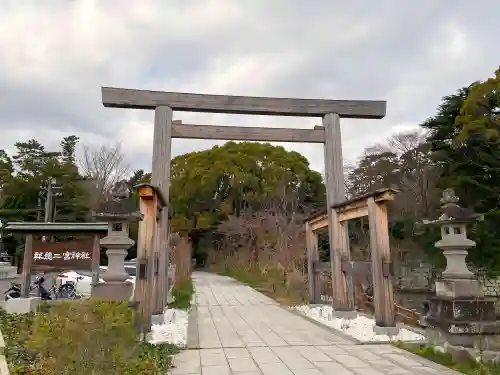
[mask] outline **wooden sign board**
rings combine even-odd
[[[33,258],[32,269],[37,271],[74,270],[92,270],[93,240],[90,238],[76,241],[58,242],[51,242],[33,241]]]

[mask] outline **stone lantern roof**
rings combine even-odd
[[[453,189],[444,189],[442,197],[440,201],[443,205],[441,210],[443,213],[438,220],[442,221],[467,222],[475,221],[483,218],[482,214],[475,213],[472,209],[460,207],[457,203],[460,198],[456,197]]]
[[[442,204],[441,209],[442,215],[436,220],[431,221],[427,220],[423,220],[423,224],[448,224],[455,223],[460,224],[460,223],[464,224],[478,220],[483,220],[485,215],[475,212],[469,208],[464,208],[458,205],[457,203],[459,199],[455,194],[453,189],[449,188],[444,190],[440,201]]]
[[[130,189],[125,181],[121,181],[116,184],[111,191],[111,195],[109,199],[101,204],[100,205],[94,215],[97,219],[105,221],[136,221],[140,219],[141,215],[136,203],[132,197]]]

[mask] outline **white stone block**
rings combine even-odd
[[[41,300],[41,297],[30,297],[26,298],[16,298],[5,301],[4,308],[8,314],[16,314],[14,313],[22,314],[31,312],[36,310]]]
[[[17,267],[9,265],[4,264],[0,264],[0,280],[2,280],[13,279],[17,277]]]

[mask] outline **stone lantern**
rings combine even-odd
[[[458,199],[455,195],[453,189],[445,189],[441,200],[442,206],[442,215],[436,220],[425,224],[438,224],[441,228],[441,239],[434,244],[437,248],[442,249],[447,263],[441,279],[436,282],[436,296],[431,298],[425,318],[428,339],[431,344],[472,347],[478,337],[485,334],[490,335],[496,330],[494,303],[494,299],[485,298],[480,283],[468,268],[466,262],[468,251],[475,246],[475,242],[467,238],[467,232],[466,225],[477,220],[482,220],[483,215],[475,213],[469,209],[460,207],[457,203]]]
[[[108,260],[108,266],[106,270],[100,277],[104,282],[96,285],[92,294],[99,298],[126,300],[130,299],[133,291],[133,287],[132,283],[128,282],[129,275],[126,271],[124,262],[128,253],[127,250],[134,245],[134,241],[129,238],[129,224],[140,220],[140,213],[131,195],[130,190],[125,182],[119,182],[113,188],[111,192],[111,199],[104,203],[95,214],[96,219],[108,222],[108,235],[100,240],[100,244],[107,249],[106,253]]]
[[[446,189],[441,200],[443,213],[435,223],[441,225],[441,239],[435,243],[436,247],[443,250],[443,254],[447,260],[446,268],[442,274],[442,281],[439,281],[436,286],[438,295],[463,296],[477,296],[482,293],[479,282],[476,280],[475,275],[467,268],[466,259],[469,249],[473,248],[477,243],[467,238],[467,224],[482,218],[483,215],[474,213],[472,210],[460,207],[457,203],[458,199],[455,195],[453,189]],[[448,286],[453,287],[453,290],[449,290]],[[446,282],[446,280],[453,280],[454,282]]]

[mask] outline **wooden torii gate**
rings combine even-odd
[[[105,107],[155,110],[152,173],[152,185],[163,197],[163,205],[160,210],[157,237],[153,244],[155,250],[147,253],[159,254],[159,268],[156,297],[154,313],[161,313],[166,303],[168,235],[168,223],[171,147],[171,138],[210,139],[250,141],[324,143],[327,199],[328,207],[345,200],[345,194],[340,125],[340,118],[381,119],[386,115],[386,101],[305,99],[233,96],[168,92],[102,87],[102,102]],[[173,120],[173,111],[179,111],[277,116],[322,117],[322,126],[306,129],[192,125]],[[331,252],[339,236],[344,236],[330,224]],[[146,293],[151,287],[137,289],[145,292],[136,296],[136,301],[145,302],[153,293]],[[138,283],[152,284],[142,278],[142,273],[149,265],[138,263]],[[336,218],[329,212],[329,221],[333,224]],[[152,265],[153,259],[148,259],[147,263]],[[143,251],[138,243],[138,252]]]
[[[320,300],[320,293],[317,274],[322,269],[328,267],[331,271],[334,307],[340,310],[354,310],[354,299],[353,276],[357,273],[371,273],[373,281],[373,297],[376,326],[381,327],[394,327],[396,323],[396,317],[393,288],[391,256],[389,238],[387,206],[388,201],[392,201],[398,191],[393,189],[382,189],[333,205],[327,209],[327,213],[321,213],[310,216],[305,223],[308,260],[309,286],[310,302],[315,303]],[[355,270],[356,262],[351,262],[349,242],[347,236],[347,220],[368,216],[369,226],[371,261],[371,267],[363,267],[365,262],[359,264],[361,269]],[[330,263],[324,264],[319,262],[318,240],[316,232],[321,229],[328,227],[330,233],[340,233],[334,237],[334,244],[330,243]],[[329,217],[333,217],[333,227],[331,226]]]

